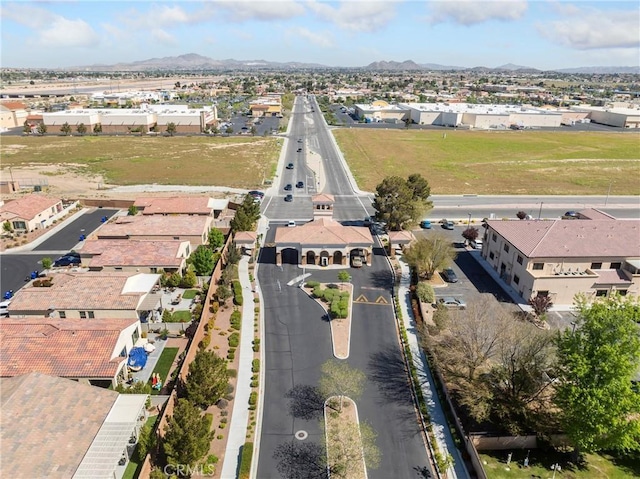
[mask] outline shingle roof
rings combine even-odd
[[[11,312],[24,311],[69,310],[135,310],[142,296],[148,292],[138,292],[122,293],[128,279],[134,277],[137,273],[124,273],[112,272],[108,273],[96,272],[85,272],[81,273],[58,273],[51,275],[52,283],[51,287],[35,287],[29,284],[16,292],[9,308]]]
[[[99,378],[110,379],[114,377],[120,364],[127,359],[118,356],[112,358],[120,332],[137,321],[129,319],[96,319],[92,320],[39,318],[35,319],[17,319],[5,318],[0,323],[0,377],[11,377],[36,371],[44,374],[72,378]]]
[[[323,194],[318,194],[313,196],[312,198],[312,202],[314,203],[318,202],[323,203],[328,202],[333,203],[335,202],[335,198],[334,196],[330,194],[322,193]]]
[[[593,271],[598,274],[598,279],[593,283],[601,285],[610,285],[614,284],[619,285],[629,285],[633,282],[620,270],[614,269],[608,270],[599,270]]]
[[[117,392],[82,384],[68,380],[36,373],[32,373],[24,376],[3,380],[0,392],[2,411],[0,415],[0,448],[2,459],[0,463],[0,476],[8,478],[38,478],[67,479],[72,477],[119,396]]]
[[[152,215],[138,215],[132,216],[122,217],[115,221],[104,224],[96,233],[99,238],[114,237],[145,236],[153,236],[157,237],[166,236],[200,236],[209,229],[211,223],[213,218],[209,216],[198,216],[178,215],[174,216]]]
[[[578,212],[578,215],[587,219],[594,220],[611,220],[616,218],[600,210],[593,208],[587,208]]]
[[[212,209],[209,205],[210,197],[193,197],[154,197],[140,198],[136,199],[134,205],[138,207],[143,207],[143,215],[163,214],[190,214],[211,215]]]
[[[530,258],[559,257],[640,257],[640,220],[573,220],[511,221],[489,220],[487,225],[492,228],[526,256]]]
[[[40,213],[52,207],[61,201],[59,198],[54,198],[38,194],[30,194],[30,195],[8,202],[1,206],[0,207],[0,213],[10,212],[26,220],[31,220]]]
[[[389,240],[391,243],[402,244],[408,244],[415,240],[415,237],[411,231],[405,230],[400,231],[395,231],[389,232]]]
[[[243,245],[252,244],[256,242],[257,238],[257,232],[246,232],[242,231],[236,233],[233,239],[235,243],[239,245]]]
[[[364,245],[369,246],[373,244],[373,239],[368,228],[364,227],[344,226],[332,219],[328,218],[318,218],[301,226],[293,228],[285,227],[277,227],[275,239],[276,243],[325,246]]]
[[[135,267],[140,266],[144,267],[173,268],[179,267],[185,259],[178,256],[183,241],[174,240],[164,241],[140,240],[115,240],[103,239],[101,240],[86,240],[80,251],[81,255],[95,255],[91,258],[83,261],[88,267],[103,267],[107,266],[116,267]]]

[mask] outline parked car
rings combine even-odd
[[[458,282],[458,280],[457,276],[454,271],[451,268],[447,268],[443,270],[443,276],[446,281],[450,283],[454,283]]]
[[[297,151],[298,152],[302,152],[302,148],[298,148]]]
[[[578,213],[575,211],[567,211],[562,217],[562,219],[578,219]]]
[[[285,191],[291,191],[292,189],[292,184],[286,184],[284,188]]]
[[[296,226],[296,222],[292,220],[289,220],[287,226],[290,227],[294,227]]]
[[[292,169],[294,168],[294,164],[292,163],[288,163],[286,167],[288,169]]]
[[[445,218],[442,222],[442,227],[445,229],[450,230],[454,230],[454,225],[453,221],[447,220]]]
[[[260,191],[254,190],[248,192],[249,195],[255,198],[263,198],[265,193]]]
[[[296,184],[296,188],[304,188],[304,182],[302,181],[298,181]]]
[[[284,201],[288,202],[292,202],[293,200],[293,195],[289,194],[285,196]]]
[[[431,229],[431,221],[429,220],[424,220],[420,222],[420,227],[424,229]]]
[[[1,302],[0,303],[0,317],[5,317],[9,316],[8,308],[11,303],[11,300],[5,300]]]
[[[296,141],[299,143],[302,143],[302,138],[300,138]]]
[[[482,239],[478,239],[470,241],[470,245],[473,249],[480,250],[482,249],[483,243]]]
[[[359,256],[353,256],[351,262],[352,267],[357,268],[359,268],[363,266],[363,262],[361,257]]]
[[[54,265],[56,267],[61,267],[80,264],[81,262],[80,258],[76,256],[67,256],[65,255],[55,260]]]
[[[439,304],[447,308],[454,309],[466,309],[466,303],[462,300],[457,298],[451,297],[443,297],[438,300],[438,304]]]
[[[372,222],[372,220],[370,216],[368,216],[364,218],[363,226],[367,227],[371,226]]]

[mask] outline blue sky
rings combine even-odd
[[[117,63],[194,53],[217,59],[314,62],[330,66],[363,66],[378,60],[413,61],[466,67],[481,66],[494,67],[508,63],[546,69],[586,66],[637,66],[640,62],[640,9],[637,1],[619,2],[611,1],[519,0],[482,1],[468,0],[377,1],[355,0],[332,2],[317,0],[217,0],[205,2],[177,1],[3,1],[0,7],[2,45],[0,63],[3,67],[48,68]]]

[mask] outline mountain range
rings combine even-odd
[[[263,60],[237,60],[231,59],[217,60],[193,53],[171,57],[155,58],[127,63],[120,63],[112,65],[99,64],[66,68],[63,70],[80,71],[140,71],[157,70],[180,71],[216,70],[296,70],[319,69],[331,69],[335,67],[314,63],[292,62],[275,62]],[[511,63],[492,68],[480,66],[471,68],[459,66],[434,64],[433,63],[419,64],[411,60],[406,60],[402,62],[392,61],[377,61],[361,67],[343,68],[351,70],[358,69],[369,71],[453,71],[500,72],[540,73],[543,71],[531,67],[516,65]],[[604,67],[585,67],[558,69],[552,71],[563,73],[603,74],[624,73],[640,74],[640,67]]]

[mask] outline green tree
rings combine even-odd
[[[232,242],[229,246],[228,250],[227,251],[227,261],[228,261],[230,265],[237,265],[239,262],[241,258],[241,254],[240,249],[236,246],[235,242]]]
[[[209,245],[214,251],[220,248],[224,245],[225,239],[224,233],[217,228],[210,228],[208,239]]]
[[[189,365],[189,372],[186,381],[186,389],[187,397],[192,403],[197,405],[204,409],[216,403],[226,392],[229,378],[226,360],[222,359],[213,351],[198,350],[193,362]]]
[[[29,134],[31,133],[31,126],[28,121],[29,120],[25,120],[25,121],[23,124],[23,133],[28,135]]]
[[[429,284],[425,282],[419,282],[416,287],[416,294],[421,302],[429,303],[433,303],[435,300],[435,293],[433,287]]]
[[[60,130],[64,135],[69,135],[71,132],[71,127],[68,122],[66,122],[61,125]]]
[[[456,255],[455,250],[452,246],[450,240],[442,234],[436,233],[421,238],[413,243],[409,248],[405,249],[404,258],[408,264],[415,268],[420,276],[430,279],[437,270],[445,268],[452,262]]]
[[[170,136],[174,136],[174,135],[176,132],[176,126],[174,122],[169,122],[166,127],[166,131],[169,135]]]
[[[352,368],[345,362],[332,359],[322,364],[321,368],[320,389],[321,393],[325,396],[330,396],[335,395],[340,396],[339,411],[342,411],[344,395],[355,400],[362,394],[366,377],[362,371]]]
[[[144,461],[148,452],[152,450],[155,445],[155,440],[156,436],[153,433],[153,428],[150,422],[145,422],[145,423],[140,430],[136,452],[139,461],[142,462]]]
[[[181,283],[181,287],[186,288],[193,288],[197,283],[197,278],[195,272],[191,270],[189,270],[183,275]]]
[[[162,444],[167,460],[167,464],[174,466],[180,465],[192,467],[208,453],[211,441],[214,437],[214,433],[210,432],[211,416],[207,414],[203,417],[199,408],[186,399],[180,398],[165,428],[165,435]]]
[[[102,133],[102,127],[101,123],[96,123],[93,128],[93,133],[97,135],[97,134]]]
[[[427,213],[432,204],[427,200],[430,190],[428,183],[419,175],[411,175],[409,181],[397,176],[386,177],[377,187],[373,205],[376,211],[376,219],[386,222],[389,229],[396,231],[412,226]]]
[[[214,252],[210,248],[204,245],[199,245],[193,253],[188,257],[188,263],[192,265],[195,271],[195,274],[199,276],[205,276],[210,274],[215,266]]]
[[[136,206],[132,204],[132,205],[129,206],[128,211],[128,215],[133,216],[135,216],[138,212],[138,210]]]
[[[257,133],[257,128],[254,126],[252,126],[250,130],[251,135],[255,136]]]
[[[39,123],[37,129],[38,134],[43,135],[47,133],[47,126],[43,123]]]
[[[348,282],[351,280],[351,276],[346,270],[342,270],[338,273],[337,278],[338,276],[338,281],[343,282]]]
[[[87,128],[85,124],[83,123],[79,123],[76,128],[77,133],[82,136],[87,132]]]
[[[216,295],[221,304],[224,304],[232,295],[232,293],[230,289],[227,285],[223,284],[220,284],[216,290]]]
[[[586,452],[602,450],[640,451],[640,396],[632,381],[640,368],[640,341],[637,322],[640,318],[640,305],[637,299],[616,297],[588,304],[583,296],[576,300],[577,317],[575,330],[567,329],[559,335],[557,341],[560,370],[560,381],[557,387],[556,402],[562,412],[563,429],[572,441],[577,450]]]
[[[225,130],[225,133],[231,135],[229,134],[233,134],[234,131],[232,126],[228,126]]]
[[[231,228],[234,233],[240,231],[253,231],[260,216],[260,207],[250,195],[246,195],[242,203],[238,208],[233,218],[230,223]]]
[[[8,233],[12,233],[14,229],[12,224],[9,220],[5,220],[7,221],[3,222],[3,230]]]
[[[380,452],[375,443],[377,436],[372,427],[366,422],[336,421],[326,432],[329,463],[328,467],[332,477],[345,478],[350,477],[352,471],[359,470],[364,459],[367,469],[378,469],[380,462]]]

